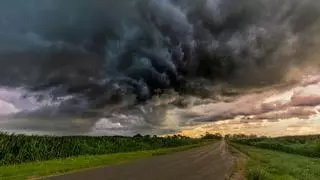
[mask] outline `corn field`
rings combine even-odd
[[[204,140],[198,139],[193,139],[181,136],[167,137],[168,138],[145,136],[138,135],[134,137],[86,137],[82,136],[66,137],[38,136],[12,135],[4,134],[0,134],[0,165],[18,164],[26,162],[50,160],[52,159],[63,158],[74,156],[89,155],[97,155],[114,153],[125,152],[129,152],[143,150],[152,150],[162,148],[179,147],[177,146],[189,145],[199,143]]]

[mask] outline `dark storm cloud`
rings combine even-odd
[[[280,2],[275,0],[246,0],[242,1],[230,0],[170,0],[122,0],[118,1],[106,0],[72,0],[66,1],[58,0],[26,1],[20,0],[10,1],[0,1],[0,84],[7,86],[25,86],[33,90],[42,90],[48,88],[56,88],[55,95],[76,94],[86,95],[94,108],[127,101],[128,105],[136,102],[131,101],[133,95],[142,100],[149,99],[156,89],[166,89],[173,88],[186,93],[190,79],[204,78],[211,82],[218,80],[227,82],[245,84],[261,82],[273,83],[278,81],[290,66],[304,63],[318,44],[318,25],[320,14],[320,3],[315,0],[302,1],[294,0],[285,0]]]

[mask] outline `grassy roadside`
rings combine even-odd
[[[247,162],[245,166],[245,173],[246,179],[251,180],[294,180],[298,179],[305,180],[318,180],[320,176],[320,158],[313,158],[297,155],[280,152],[270,150],[260,149],[254,147],[243,145],[236,144],[232,143],[231,145],[248,156]]]
[[[297,136],[275,137],[277,138],[265,137],[243,136],[239,135],[241,136],[234,136],[230,138],[230,141],[239,144],[247,145],[252,146],[259,148],[272,150],[285,152],[286,153],[294,154],[311,157],[315,157],[320,158],[320,135],[315,135]]]
[[[231,170],[228,175],[227,175],[225,179],[228,180],[240,180],[244,179],[245,175],[244,176],[245,166],[247,161],[247,157],[246,156],[227,141],[228,145],[228,150],[232,155],[235,159],[234,164]]]
[[[140,159],[148,158],[149,157],[163,155],[176,152],[183,151],[198,147],[207,145],[212,143],[214,141],[208,141],[197,144],[184,146],[173,148],[168,148],[155,150],[145,151],[141,151],[126,153],[109,154],[105,155],[87,156],[72,157],[63,159],[50,160],[48,161],[27,163],[16,165],[0,166],[0,179],[10,180],[29,179],[36,179],[37,177],[41,177],[51,175],[56,175],[79,170],[84,169],[102,166],[120,164],[134,161]]]

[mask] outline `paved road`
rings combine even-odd
[[[48,178],[51,180],[181,180],[224,180],[226,175],[232,167],[233,163],[233,158],[227,150],[225,141],[221,141],[212,145],[174,154],[155,157],[138,161],[132,163],[112,166],[85,171],[59,176]]]

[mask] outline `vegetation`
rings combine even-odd
[[[294,180],[298,179],[305,180],[318,180],[320,176],[320,159],[291,154],[269,150],[261,149],[245,145],[236,144],[232,143],[232,146],[239,150],[248,156],[247,162],[245,166],[245,171],[246,179],[251,180]]]
[[[290,136],[273,138],[241,135],[234,135],[232,136],[227,136],[228,141],[237,149],[247,155],[247,161],[245,169],[246,177],[249,180],[270,180],[283,179],[287,180],[300,179],[309,179],[307,180],[319,179],[320,175],[320,135],[300,136]]]
[[[234,135],[236,136],[232,136],[228,137],[228,139],[235,143],[252,146],[267,149],[285,152],[295,154],[312,157],[320,157],[320,135],[300,136],[291,136],[274,138],[262,137],[250,136],[238,135]]]
[[[141,151],[125,153],[121,153],[102,155],[87,156],[71,157],[63,159],[58,159],[46,161],[38,162],[23,163],[18,165],[0,166],[0,179],[12,180],[27,179],[34,179],[45,176],[52,175],[56,175],[74,171],[81,169],[90,168],[108,165],[112,165],[126,163],[131,162],[136,160],[150,157],[155,156],[163,155],[175,152],[182,151],[201,146],[206,144],[210,142],[204,142],[197,144],[191,145],[172,148],[158,149],[157,150]]]
[[[138,135],[132,138],[133,137],[85,137],[81,136],[77,137],[63,137],[41,136],[10,135],[9,135],[7,134],[0,134],[0,165],[20,164],[25,162],[44,161],[48,160],[78,156],[100,155],[118,153],[139,151],[160,149],[161,148],[169,148],[197,144],[203,142],[203,139],[192,139],[187,137],[179,136],[165,137],[167,138],[159,137],[144,136]]]
[[[223,138],[221,134],[217,133],[215,134],[211,134],[207,132],[206,134],[201,137],[201,139],[209,139],[207,140],[211,139],[216,140],[221,140]]]

